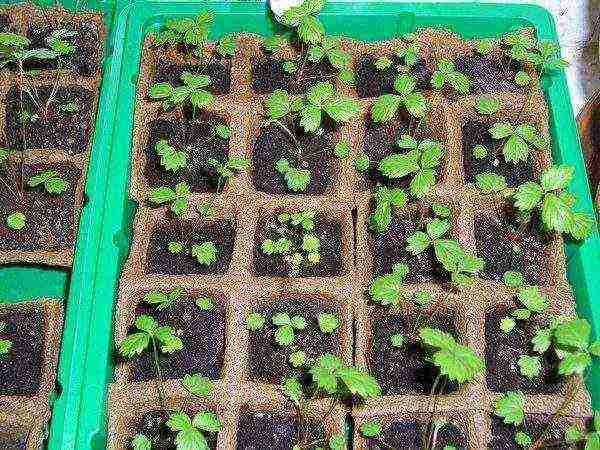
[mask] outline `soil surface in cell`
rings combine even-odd
[[[549,423],[554,423],[546,436],[544,443],[540,448],[571,450],[576,450],[583,449],[583,445],[569,445],[565,442],[564,431],[569,425],[563,421],[557,420],[546,414],[540,414],[536,415],[526,414],[522,424],[518,428],[519,431],[523,431],[531,437],[534,443],[544,433]],[[516,430],[514,424],[505,424],[502,418],[492,415],[490,415],[492,436],[487,448],[490,450],[521,450],[523,447],[515,443],[515,434]]]
[[[552,352],[547,352],[540,356],[541,366],[540,375],[532,379],[521,375],[517,359],[522,355],[533,355],[531,340],[535,335],[536,329],[542,325],[530,319],[525,321],[519,320],[514,329],[507,333],[500,329],[500,323],[503,318],[510,317],[511,308],[503,307],[498,307],[486,313],[485,324],[486,350],[485,354],[487,371],[486,377],[488,388],[494,392],[504,392],[520,390],[525,393],[536,394],[553,394],[558,392],[562,384],[557,372],[559,362]]]
[[[6,133],[9,145],[13,149],[23,149],[22,131],[24,135],[26,149],[55,149],[70,153],[81,153],[88,150],[92,127],[93,95],[89,90],[73,85],[57,88],[52,98],[52,85],[44,85],[32,89],[27,92],[23,91],[22,108],[18,89],[14,86],[8,91],[7,100]],[[73,112],[64,109],[74,108]]]
[[[432,316],[425,312],[420,323],[416,323],[416,317],[407,318],[404,314],[394,314],[380,313],[374,310],[371,317],[371,324],[372,339],[368,357],[369,371],[378,380],[384,395],[411,394],[429,394],[436,378],[439,374],[439,369],[426,360],[427,354],[425,349],[416,341],[420,327],[430,327],[442,330],[456,337],[456,329],[453,316],[445,313],[437,313]],[[400,347],[394,347],[391,343],[391,336],[398,333],[405,337],[405,343]],[[457,384],[453,382],[447,382],[442,392],[446,394],[457,390]]]
[[[324,59],[316,63],[307,62],[296,73],[290,74],[286,73],[284,69],[281,61],[269,56],[256,58],[252,63],[252,87],[255,92],[259,94],[267,94],[272,92],[277,89],[281,89],[285,90],[290,94],[303,94],[311,87],[322,81],[329,81],[335,84],[335,76],[336,72],[332,66]]]
[[[38,251],[42,250],[51,251],[57,251],[71,248],[74,244],[76,230],[75,217],[75,200],[77,184],[81,174],[80,170],[73,165],[65,163],[37,164],[24,166],[24,178],[25,182],[24,191],[20,191],[20,171],[18,165],[11,163],[7,171],[7,177],[10,181],[11,190],[5,189],[0,190],[0,208],[4,212],[0,223],[0,251]],[[68,183],[67,191],[57,194],[49,194],[42,185],[35,187],[27,187],[27,181],[33,176],[47,170],[55,170],[58,176]],[[19,230],[14,230],[9,228],[6,223],[6,217],[13,212],[22,212],[26,218],[25,228]],[[20,192],[25,192],[22,200]]]
[[[223,363],[225,343],[225,325],[226,321],[224,307],[215,300],[213,309],[207,310],[200,309],[191,297],[182,297],[167,309],[159,310],[154,306],[143,302],[138,305],[135,311],[136,317],[140,315],[149,315],[155,318],[160,326],[170,326],[183,341],[183,350],[171,353],[159,353],[159,359],[164,379],[182,379],[185,375],[199,373],[204,376],[215,380],[221,378]],[[147,351],[132,360],[131,381],[145,381],[156,378],[154,362],[152,353]],[[206,295],[214,300],[214,296]]]
[[[300,432],[297,418],[290,413],[280,413],[260,412],[242,411],[239,419],[237,433],[237,450],[290,450],[294,445],[298,444]],[[310,422],[304,432],[306,442],[313,443],[317,446],[327,447],[325,433],[322,424],[317,424]]]
[[[305,372],[301,370],[295,370],[288,360],[290,353],[301,350],[306,353],[307,360],[315,361],[322,355],[326,353],[339,355],[341,348],[339,333],[340,327],[333,333],[322,333],[318,324],[318,318],[321,313],[332,313],[341,318],[330,302],[314,298],[289,298],[283,297],[271,305],[257,309],[266,319],[265,328],[250,333],[249,348],[249,368],[250,378],[275,384],[281,383],[282,379],[287,376],[302,376]],[[277,313],[288,313],[290,317],[298,315],[306,319],[307,327],[303,330],[296,330],[294,342],[289,346],[280,346],[275,339],[275,334],[278,328],[272,324],[272,316]]]
[[[376,57],[370,56],[365,57],[360,61],[356,70],[356,85],[357,93],[360,98],[373,97],[378,97],[384,94],[395,94],[394,83],[397,77],[400,73],[398,67],[404,65],[404,59],[396,55],[388,55],[393,64],[385,69],[380,70],[375,65]],[[424,90],[432,88],[429,82],[431,75],[423,59],[419,59],[415,64],[410,67],[409,73],[414,76],[417,81],[417,90]]]
[[[181,75],[186,71],[198,75],[205,75],[209,76],[211,80],[211,84],[205,88],[214,94],[219,95],[230,93],[231,75],[231,62],[228,58],[222,61],[216,60],[209,60],[205,65],[195,64],[180,64],[159,62],[156,71],[154,82],[159,83],[166,82],[175,87],[183,85],[181,79]]]
[[[373,253],[373,273],[374,277],[392,273],[394,264],[403,263],[408,264],[409,272],[405,279],[407,283],[438,282],[442,283],[449,280],[449,275],[438,262],[431,246],[420,254],[415,256],[406,251],[408,237],[420,228],[421,216],[419,212],[414,211],[401,216],[393,213],[391,224],[382,234],[370,234],[371,246]],[[422,222],[426,225],[428,217]]]
[[[255,237],[255,245],[253,265],[255,275],[262,276],[287,277],[291,276],[308,277],[330,277],[342,275],[342,244],[341,237],[342,229],[339,221],[327,218],[324,214],[317,214],[314,221],[315,226],[311,233],[316,235],[320,240],[320,261],[316,264],[310,264],[305,260],[297,274],[292,272],[289,265],[285,262],[282,255],[267,255],[261,251],[261,244],[266,239],[276,239],[280,237],[273,231],[277,229],[277,220],[275,215],[266,219],[262,219],[259,224],[258,231]],[[297,235],[287,235],[293,242],[297,243],[296,248],[300,248],[304,231],[298,228],[290,228],[291,232]]]
[[[298,125],[294,126],[290,123],[284,124],[297,140],[298,146],[284,128],[273,123],[260,128],[258,135],[254,143],[254,151],[252,157],[252,181],[257,190],[271,194],[300,194],[290,190],[285,180],[284,175],[277,170],[276,165],[279,160],[284,158],[296,169],[306,169],[310,171],[311,177],[309,184],[302,194],[323,194],[332,181],[333,172],[332,161],[333,150],[328,133],[305,134]]]
[[[506,182],[509,187],[515,187],[527,181],[533,181],[536,177],[531,154],[525,162],[521,161],[517,163],[510,162],[506,162],[502,153],[502,147],[505,140],[496,140],[491,137],[489,130],[493,124],[477,121],[468,121],[462,127],[462,138],[463,160],[466,182],[471,183],[475,183],[476,179],[476,175],[486,172],[492,172],[504,176]],[[482,158],[476,158],[473,154],[473,149],[479,145],[483,145],[487,150],[487,155]]]
[[[175,275],[194,274],[223,274],[228,270],[233,250],[235,229],[232,220],[218,220],[210,222],[186,221],[179,222],[175,219],[166,219],[155,226],[151,233],[146,259],[146,269],[148,273],[155,274]],[[207,266],[199,263],[190,253],[191,245],[196,244],[201,244],[210,241],[215,245],[217,252],[215,262]],[[169,253],[168,244],[174,241],[188,243],[187,248],[179,253]]]
[[[73,36],[65,36],[60,38],[68,42],[74,46],[74,51],[66,55],[59,58],[51,59],[29,59],[24,64],[24,70],[50,70],[60,68],[69,70],[80,76],[89,77],[94,76],[100,70],[99,63],[100,56],[98,53],[99,42],[100,38],[98,30],[98,24],[94,21],[84,21],[79,25],[67,24],[59,28],[54,25],[36,24],[29,27],[27,35],[31,42],[30,49],[44,48],[48,48],[48,44],[46,40],[57,30],[64,30],[70,33],[77,33]]]
[[[509,214],[503,212],[498,215],[494,214],[476,215],[474,224],[477,252],[478,256],[484,259],[485,263],[484,271],[479,276],[488,279],[500,281],[506,271],[518,271],[522,273],[528,283],[542,285],[550,282],[548,242],[538,231],[537,221],[535,217],[525,229],[521,228]]]
[[[43,348],[44,320],[42,308],[28,309],[17,308],[1,313],[0,320],[5,326],[0,333],[0,339],[6,339],[13,343],[7,355],[0,357],[0,396],[31,396],[37,394],[40,388],[41,379],[44,362]]]
[[[152,450],[176,450],[176,434],[166,425],[170,415],[167,411],[157,410],[153,410],[144,414],[139,421],[136,428],[137,433],[145,435],[151,442],[152,446]],[[202,433],[208,443],[208,448],[212,450],[216,449],[217,443],[217,434],[204,431]],[[197,411],[186,411],[191,419]],[[133,446],[129,443],[128,450],[134,450]]]
[[[515,83],[515,76],[517,72],[521,70],[521,65],[517,62],[505,55],[499,58],[474,54],[472,55],[464,55],[458,56],[455,60],[455,66],[456,70],[466,75],[471,80],[471,93],[475,94],[505,92],[523,92],[524,89]]]
[[[4,14],[0,14],[0,32],[4,32],[8,30],[10,28],[11,22],[8,16]]]
[[[146,159],[144,174],[150,187],[165,186],[173,186],[179,182],[185,182],[189,185],[192,192],[215,192],[218,187],[218,175],[214,167],[209,163],[209,159],[214,159],[222,163],[226,162],[229,151],[229,139],[224,139],[215,134],[215,125],[226,125],[225,121],[214,115],[205,114],[197,121],[175,122],[162,119],[153,120],[150,124],[149,137],[145,155]],[[161,164],[161,157],[156,150],[156,145],[159,140],[164,140],[177,151],[184,151],[187,155],[186,167],[173,171],[167,171]]]
[[[0,447],[4,450],[27,450],[27,441],[28,435],[27,430],[9,425],[8,424],[0,423]]]
[[[463,450],[467,448],[467,437],[465,432],[454,424],[449,422],[443,425],[438,429],[437,438],[433,447],[426,447],[426,442],[429,442],[430,428],[429,422],[407,419],[405,420],[395,421],[383,429],[378,439],[368,439],[368,448],[371,450],[389,450],[390,448],[408,450],[420,450],[424,448],[431,448],[437,450],[441,450],[451,445],[458,450]]]

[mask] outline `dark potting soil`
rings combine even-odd
[[[75,85],[58,88],[49,108],[44,108],[52,91],[52,85],[37,86],[31,95],[36,95],[38,100],[34,101],[29,93],[23,91],[23,109],[31,118],[23,124],[20,119],[21,107],[18,90],[16,86],[11,87],[7,94],[6,134],[9,146],[14,149],[22,149],[21,129],[24,129],[26,149],[56,149],[70,153],[80,153],[88,150],[93,124],[93,96],[91,91]],[[80,107],[78,112],[61,112],[60,106],[74,102]]]
[[[465,55],[458,56],[455,60],[455,64],[456,70],[466,75],[471,81],[471,94],[477,94],[503,92],[523,92],[524,88],[520,86],[514,81],[516,73],[522,69],[521,64],[506,55],[499,57],[490,57],[477,54]]]
[[[408,151],[397,146],[396,141],[404,134],[409,134],[419,140],[426,139],[424,138],[437,140],[425,119],[421,123],[417,131],[418,121],[410,119],[404,115],[398,115],[394,120],[380,124],[375,124],[370,119],[370,115],[365,121],[366,128],[363,145],[363,151],[369,156],[370,164],[369,169],[363,172],[362,175],[364,182],[368,188],[373,188],[378,184],[382,184],[389,187],[399,187],[404,188],[408,187],[411,177],[404,177],[400,179],[391,179],[382,175],[379,169],[379,163],[385,158],[393,154],[402,154]],[[440,169],[437,170],[439,176]]]
[[[225,329],[226,319],[224,307],[216,298],[209,295],[215,301],[212,310],[202,310],[195,303],[195,299],[200,296],[193,297],[183,296],[176,300],[173,305],[163,310],[159,310],[154,306],[146,303],[140,298],[141,303],[135,309],[136,317],[140,315],[149,315],[155,318],[160,326],[170,326],[183,341],[183,350],[168,354],[159,352],[159,359],[164,378],[169,379],[180,379],[189,374],[199,374],[214,380],[221,378],[223,364],[225,344]],[[145,381],[156,378],[155,366],[152,352],[147,351],[132,360],[131,381]]]
[[[5,328],[0,333],[0,338],[12,341],[12,346],[8,353],[0,358],[0,396],[31,396],[37,394],[40,388],[42,369],[44,365],[43,345],[44,321],[43,310],[39,308],[24,310],[20,308],[16,308],[3,313],[0,317],[0,322],[5,323]]]
[[[303,265],[297,277],[329,277],[341,275],[343,269],[342,262],[341,224],[336,220],[328,219],[324,214],[317,214],[314,221],[316,227],[311,232],[320,238],[320,262],[314,265]],[[281,236],[277,233],[278,223],[275,215],[266,218],[262,218],[255,237],[255,246],[253,264],[255,275],[262,276],[290,277],[290,269],[283,259],[281,255],[266,255],[261,250],[261,244],[266,239],[277,239]],[[292,234],[286,234],[295,244],[296,249],[301,247],[303,231],[296,228],[284,227]]]
[[[176,434],[166,425],[170,415],[167,411],[159,410],[153,410],[144,414],[139,421],[136,428],[137,433],[145,435],[151,442],[153,450],[176,450]],[[202,433],[206,440],[210,449],[216,449],[217,443],[217,433],[211,433],[204,431]],[[196,411],[192,412],[186,411],[192,419]],[[130,442],[128,446],[128,450],[134,450]]]
[[[0,32],[4,32],[8,30],[10,27],[11,22],[9,17],[7,16],[9,15],[1,14],[0,15]]]
[[[420,324],[415,324],[416,318],[409,318],[404,314],[394,314],[381,313],[374,309],[371,316],[372,330],[372,337],[369,352],[369,371],[378,380],[384,395],[411,394],[430,394],[436,377],[439,375],[439,369],[431,363],[426,360],[426,350],[413,339],[408,338],[413,334],[415,326],[420,327],[426,326],[436,328],[449,333],[456,337],[456,329],[453,316],[445,313],[437,313],[430,317],[424,313],[423,320]],[[393,347],[390,341],[391,335],[401,333],[406,338],[403,347]],[[448,382],[442,392],[446,394],[455,392],[459,386],[454,382]]]
[[[518,431],[522,431],[528,434],[534,442],[541,437],[549,423],[554,423],[547,435],[541,448],[569,450],[574,450],[583,449],[583,445],[569,445],[565,442],[564,431],[568,426],[568,424],[557,421],[552,422],[553,418],[549,415],[545,414],[536,414],[538,415],[526,414],[522,424],[518,427]],[[493,415],[490,416],[492,427],[491,426],[492,437],[488,445],[488,450],[520,450],[524,448],[515,442],[515,434],[517,430],[513,424],[505,424],[502,418]]]
[[[291,413],[279,413],[242,411],[240,415],[237,432],[237,450],[289,450],[298,443],[300,433],[298,419]],[[314,447],[326,447],[326,438],[323,425],[310,422],[305,431],[305,442],[314,443]]]
[[[30,48],[48,48],[48,44],[46,40],[55,30],[62,30],[73,31],[77,33],[76,36],[60,38],[74,45],[75,48],[73,52],[65,56],[61,57],[61,67],[82,76],[87,77],[93,76],[98,72],[100,67],[99,42],[100,38],[97,24],[93,21],[85,21],[76,27],[71,24],[64,24],[58,27],[54,25],[31,25],[27,31],[27,35],[31,41]],[[59,67],[59,62],[55,59],[38,59],[34,58],[24,63],[24,70],[51,70]]]
[[[180,229],[178,220],[169,218],[155,226],[151,233],[146,259],[146,269],[148,273],[168,275],[201,274],[223,274],[228,270],[233,250],[234,243],[235,225],[231,220],[217,220],[213,222],[203,222],[183,220]],[[193,244],[201,244],[208,241],[212,242],[217,250],[216,261],[208,266],[200,264],[189,252]],[[168,251],[168,243],[173,241],[187,243],[187,249],[177,254],[173,254]]]
[[[337,314],[332,303],[323,300],[300,298],[282,297],[273,304],[258,310],[267,320],[265,328],[255,332],[250,332],[249,345],[249,372],[250,378],[275,384],[281,383],[282,379],[287,376],[304,376],[304,371],[294,369],[288,361],[289,354],[301,350],[305,352],[308,360],[314,362],[322,355],[326,353],[340,355],[340,340],[337,330],[333,333],[321,333],[318,323],[318,318],[321,313],[328,313]],[[287,312],[291,317],[299,315],[307,321],[307,329],[295,331],[295,339],[291,346],[280,346],[275,340],[276,326],[272,325],[272,316],[277,313]]]
[[[145,150],[146,162],[144,169],[144,174],[150,187],[173,185],[183,181],[189,185],[192,192],[216,192],[218,185],[218,174],[208,161],[212,158],[222,163],[226,162],[229,152],[229,139],[224,139],[214,134],[214,126],[227,123],[216,115],[204,114],[196,121],[174,122],[162,119],[153,120],[150,124],[148,144]],[[175,172],[166,170],[160,163],[161,158],[156,151],[155,146],[158,141],[164,139],[177,151],[185,151],[188,155],[186,167]]]
[[[25,197],[24,202],[16,199],[12,192],[6,189],[0,189],[0,208],[4,212],[0,221],[0,251],[38,251],[42,250],[55,251],[71,248],[74,244],[76,232],[76,226],[74,222],[75,210],[75,191],[82,172],[70,163],[48,163],[48,164],[24,165]],[[43,186],[32,188],[25,184],[30,177],[36,175],[45,170],[55,170],[62,179],[68,182],[68,190],[60,194],[48,194]],[[20,230],[15,230],[8,228],[5,217],[14,212],[22,212],[26,217],[26,226]],[[18,197],[17,186],[20,182],[20,170],[17,165],[11,163],[5,174],[0,174],[4,178],[9,180],[14,192]]]
[[[252,87],[255,92],[259,94],[267,94],[272,92],[277,89],[282,89],[293,95],[305,93],[309,88],[322,81],[330,81],[335,84],[335,78],[336,70],[330,65],[328,61],[322,60],[316,63],[307,62],[298,79],[298,72],[293,74],[289,74],[284,71],[281,61],[269,56],[255,59],[252,63]]]
[[[509,317],[511,309],[505,306],[500,306],[487,313],[485,321],[487,382],[489,389],[494,392],[504,392],[520,390],[525,393],[538,394],[552,394],[557,393],[562,385],[557,369],[559,362],[552,352],[547,352],[540,356],[542,369],[540,376],[530,379],[521,375],[517,361],[521,355],[532,355],[531,348],[531,339],[535,336],[536,328],[544,324],[539,324],[532,320],[522,321],[517,321],[517,325],[512,331],[505,333],[500,328],[500,321],[505,317]]]
[[[254,144],[254,151],[252,157],[252,181],[257,190],[272,194],[323,194],[330,183],[333,174],[332,159],[333,151],[329,133],[306,134],[299,130],[295,135],[302,149],[302,163],[298,162],[296,145],[285,130],[276,125],[272,124],[261,128]],[[299,169],[308,169],[311,173],[311,179],[306,189],[300,193],[289,190],[283,174],[277,171],[276,164],[282,158],[287,159],[292,166]]]
[[[424,449],[429,438],[430,427],[428,422],[407,419],[405,420],[395,421],[383,429],[378,439],[368,439],[368,448],[371,450],[387,450],[391,448],[407,450],[419,450]],[[447,422],[439,428],[435,445],[431,448],[437,450],[441,450],[450,445],[454,446],[457,450],[466,449],[468,444],[466,433],[452,422]]]
[[[366,56],[360,61],[356,70],[356,85],[357,93],[360,98],[373,97],[378,97],[384,94],[391,93],[396,93],[394,87],[394,83],[399,73],[397,67],[404,64],[404,59],[394,54],[387,56],[392,60],[393,64],[389,68],[382,70],[377,69],[375,65],[376,57],[370,56]],[[414,65],[410,67],[409,73],[414,76],[417,81],[417,90],[426,90],[431,88],[429,81],[431,77],[431,75],[423,59],[419,59]]]
[[[538,231],[537,220],[534,218],[523,232],[518,236],[519,226],[509,214],[503,212],[498,215],[476,215],[474,222],[474,227],[478,257],[484,258],[485,264],[484,270],[479,274],[483,278],[500,281],[506,271],[518,271],[522,273],[528,283],[541,285],[549,283],[548,248],[548,242]],[[517,240],[518,244],[513,242]]]
[[[211,78],[211,83],[206,89],[217,95],[226,94],[230,92],[231,76],[231,62],[228,58],[223,60],[213,60],[209,61],[203,66],[196,64],[180,64],[159,62],[157,66],[154,83],[169,82],[174,88],[183,84],[181,80],[181,75],[186,71],[199,75],[207,75]]]
[[[492,172],[504,176],[509,187],[515,187],[527,181],[532,181],[535,177],[535,172],[531,155],[528,157],[527,161],[515,163],[511,162],[506,162],[502,153],[502,147],[503,141],[493,139],[488,131],[491,125],[484,122],[476,121],[468,121],[462,127],[462,138],[463,160],[466,182],[470,183],[474,183],[477,175],[484,172]],[[482,158],[475,158],[473,155],[473,149],[478,145],[482,145],[486,147],[488,152],[486,156]]]
[[[438,262],[433,249],[431,246],[420,254],[415,256],[406,250],[408,237],[417,230],[420,219],[420,213],[415,211],[401,216],[393,213],[391,223],[387,230],[380,234],[370,233],[370,243],[373,253],[373,275],[376,277],[391,273],[395,264],[404,263],[408,265],[409,272],[405,279],[407,283],[438,282],[442,283],[449,280],[449,275]]]
[[[7,424],[0,423],[0,448],[4,450],[27,450],[28,431],[25,429]]]

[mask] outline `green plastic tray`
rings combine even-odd
[[[90,315],[92,304],[90,300],[94,279],[98,240],[104,203],[105,179],[89,175],[86,186],[84,206],[81,215],[74,262],[72,269],[16,264],[0,267],[0,299],[14,303],[48,296],[65,301],[65,320],[57,378],[57,394],[54,400],[48,440],[48,449],[53,450],[72,448],[76,433],[82,392],[82,384],[85,353],[90,324],[84,319]],[[97,173],[99,167],[106,165],[107,154],[105,150],[110,144],[110,133],[104,132],[113,121],[110,84],[105,77],[102,83],[90,162],[88,171],[91,175]],[[112,66],[113,24],[123,0],[62,0],[58,2],[69,10],[102,12],[108,35],[105,44],[105,57],[103,72]],[[53,0],[34,0],[39,6],[51,6],[57,2]],[[19,0],[0,0],[0,4],[17,4]]]
[[[71,275],[63,271],[25,267],[0,268],[0,296],[18,299],[52,295],[67,299],[67,319],[58,378],[63,391],[56,401],[49,445],[50,449],[100,450],[106,447],[106,396],[108,383],[113,379],[112,350],[113,319],[117,285],[123,262],[129,250],[136,204],[127,198],[129,176],[134,104],[142,43],[145,33],[158,29],[167,17],[191,15],[202,9],[211,8],[216,15],[212,38],[230,32],[248,31],[269,35],[277,31],[261,1],[214,1],[198,2],[185,0],[123,1],[115,5],[91,0],[88,6],[115,13],[110,35],[95,138],[86,191],[89,199],[82,216],[74,268]],[[330,1],[321,16],[329,32],[366,40],[386,39],[428,25],[444,26],[466,37],[494,36],[525,26],[535,27],[539,38],[558,40],[551,14],[537,6],[507,4],[374,2]],[[592,204],[564,73],[557,73],[544,80],[544,90],[549,106],[554,159],[558,162],[574,166],[576,175],[570,189],[578,196],[580,209],[593,214]],[[589,319],[596,335],[600,334],[600,305],[594,305],[591,299],[600,299],[600,277],[594,277],[594,265],[600,255],[600,240],[596,227],[590,238],[581,245],[568,244],[568,272],[581,314]],[[600,364],[593,367],[588,383],[596,407],[600,407]],[[64,2],[71,5],[78,1],[69,0]]]

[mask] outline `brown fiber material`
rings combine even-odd
[[[249,169],[231,179],[220,196],[193,193],[184,220],[200,221],[194,207],[201,201],[214,199],[218,217],[234,218],[235,240],[229,271],[222,275],[148,275],[146,268],[146,256],[153,227],[169,218],[168,207],[152,208],[147,204],[148,186],[144,176],[144,154],[148,139],[148,123],[157,117],[175,119],[175,113],[161,111],[159,104],[148,100],[147,93],[153,81],[159,59],[184,62],[174,51],[154,48],[151,34],[145,38],[139,79],[132,153],[132,173],[129,194],[140,206],[135,217],[131,251],[124,267],[118,295],[115,342],[122,341],[133,321],[135,307],[148,290],[181,287],[190,294],[211,293],[224,305],[226,313],[226,345],[223,373],[211,402],[223,416],[225,428],[219,436],[219,448],[235,448],[236,423],[244,398],[254,407],[258,403],[272,411],[282,406],[283,398],[276,385],[252,382],[247,376],[249,333],[244,324],[245,315],[255,307],[275,301],[280,294],[298,293],[310,300],[331,298],[342,318],[343,358],[363,368],[367,368],[372,344],[373,312],[377,307],[369,304],[365,293],[373,276],[373,239],[368,230],[370,192],[364,176],[355,170],[353,160],[362,152],[373,98],[359,99],[362,114],[351,122],[339,127],[331,141],[345,136],[351,143],[351,155],[344,159],[333,157],[331,183],[322,195],[271,195],[255,190]],[[446,152],[433,193],[423,202],[443,201],[453,209],[451,235],[472,252],[476,250],[474,216],[481,212],[494,216],[505,204],[505,200],[495,195],[482,195],[475,186],[465,181],[462,142],[462,125],[471,118],[487,123],[500,119],[514,122],[531,121],[548,141],[548,108],[538,87],[529,99],[523,91],[497,93],[504,105],[491,119],[480,115],[474,109],[476,95],[461,96],[431,90],[424,92],[431,106],[422,124],[411,123],[410,128],[426,125],[428,135],[443,142]],[[257,228],[266,214],[273,214],[281,208],[294,211],[310,208],[339,220],[342,225],[342,275],[329,278],[295,278],[257,277],[252,273]],[[251,83],[252,62],[263,55],[260,38],[243,32],[237,36],[238,47],[231,63],[231,93],[217,96],[208,110],[226,119],[231,127],[229,155],[252,157],[255,138],[263,122],[265,96],[253,93]],[[407,293],[423,289],[431,293],[441,310],[453,314],[458,341],[473,348],[480,357],[485,355],[485,314],[495,306],[511,304],[515,291],[507,288],[500,282],[477,279],[474,285],[459,292],[449,292],[447,287],[434,282],[406,285]],[[480,374],[453,393],[436,397],[435,418],[447,417],[461,425],[468,436],[468,449],[484,448],[491,436],[490,416],[493,402],[498,396],[488,389],[485,374]],[[144,411],[158,407],[155,382],[130,383],[128,363],[119,363],[109,399],[109,449],[122,449],[133,432],[132,424]],[[432,409],[428,395],[390,395],[372,399],[351,411],[356,420],[355,441],[358,449],[367,449],[365,439],[359,435],[358,426],[369,418],[378,417],[389,423],[393,418],[415,417],[425,421]],[[550,296],[552,312],[574,313],[574,301],[566,277],[563,239],[557,236],[547,247],[548,270],[542,290]],[[438,58],[473,54],[473,43],[444,30],[426,29],[416,35],[429,71],[433,69]],[[388,54],[407,45],[398,39],[373,43],[342,39],[342,47],[352,54],[351,67],[355,68],[363,56]],[[568,390],[566,383],[555,395],[527,395],[526,412],[533,414],[551,414],[563,401]],[[590,395],[582,387],[566,409],[567,413],[577,417],[590,415]],[[199,401],[187,398],[178,380],[168,380],[165,385],[174,405],[191,404]],[[534,171],[538,174],[552,163],[550,151],[532,150]],[[336,82],[339,92],[356,97],[356,88]],[[400,112],[389,130],[395,131],[402,116]],[[394,214],[403,215],[415,207],[394,210]],[[532,68],[524,67],[535,81],[537,76]],[[572,382],[581,386],[581,380],[575,376]],[[294,50],[287,48],[282,51],[291,55]]]
[[[40,388],[34,396],[0,396],[0,410],[20,415],[42,415],[43,410],[50,414],[50,398],[56,387],[56,374],[62,336],[63,320],[63,306],[61,300],[49,299],[40,300],[11,304],[0,304],[0,312],[4,313],[19,310],[23,311],[41,309],[43,314],[44,323],[43,334],[40,338],[42,345],[42,371],[40,377]]]
[[[0,443],[5,442],[18,442],[24,447],[9,447],[12,448],[22,448],[25,450],[39,450],[43,447],[46,431],[46,425],[50,418],[50,411],[47,409],[41,411],[37,410],[32,413],[17,415],[7,411],[0,411]]]
[[[83,205],[83,195],[90,153],[95,133],[94,128],[99,97],[104,45],[106,38],[106,30],[101,13],[80,13],[74,14],[57,5],[50,8],[40,8],[31,3],[25,3],[20,5],[10,6],[0,11],[6,11],[13,20],[17,32],[25,34],[30,24],[58,24],[62,22],[77,24],[87,21],[91,21],[97,24],[98,36],[97,50],[98,68],[92,76],[86,77],[72,73],[62,76],[56,84],[60,87],[74,85],[89,90],[92,94],[92,100],[88,118],[88,122],[90,126],[90,136],[87,148],[82,154],[72,155],[60,148],[44,149],[26,148],[26,157],[40,162],[53,161],[64,161],[69,162],[81,169],[81,174],[76,191],[74,218],[74,227],[75,237],[69,248],[57,250],[43,250],[30,252],[18,251],[8,251],[0,253],[0,263],[25,263],[42,264],[68,267],[72,265],[79,219]],[[0,98],[5,99],[7,93],[12,86],[20,86],[19,74],[5,69],[0,74]],[[54,85],[57,75],[57,70],[41,70],[37,74],[28,76],[34,86]],[[6,101],[0,109],[0,123],[6,124]]]

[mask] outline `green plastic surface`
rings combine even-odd
[[[115,6],[106,2],[88,2],[88,7],[116,13],[110,35],[92,156],[86,190],[89,199],[82,216],[74,268],[71,274],[65,271],[14,266],[0,269],[0,296],[20,299],[53,294],[67,300],[67,315],[59,373],[62,392],[56,401],[49,444],[50,449],[100,450],[106,447],[106,387],[113,377],[112,352],[113,319],[117,285],[123,262],[129,250],[136,204],[127,198],[129,176],[134,105],[143,37],[148,32],[156,29],[169,17],[190,15],[210,7],[216,14],[212,39],[224,33],[244,31],[270,35],[278,30],[267,14],[264,2],[242,1],[216,1],[204,2],[167,0],[122,2],[118,0]],[[531,5],[458,3],[354,2],[330,1],[321,15],[329,33],[346,35],[365,40],[385,39],[425,26],[444,26],[466,37],[494,36],[525,26],[533,26],[540,38],[558,41],[552,16],[542,8]],[[593,210],[582,156],[564,74],[560,72],[548,77],[543,84],[550,111],[550,121],[555,161],[574,166],[576,176],[570,188],[579,198],[578,207],[591,214]],[[568,273],[581,314],[590,319],[596,337],[600,331],[600,305],[594,305],[592,299],[600,299],[600,278],[594,272],[600,253],[600,240],[596,227],[589,239],[581,245],[568,244]],[[595,363],[588,381],[595,407],[600,407],[600,364]],[[76,5],[78,0],[64,0],[65,7]]]

